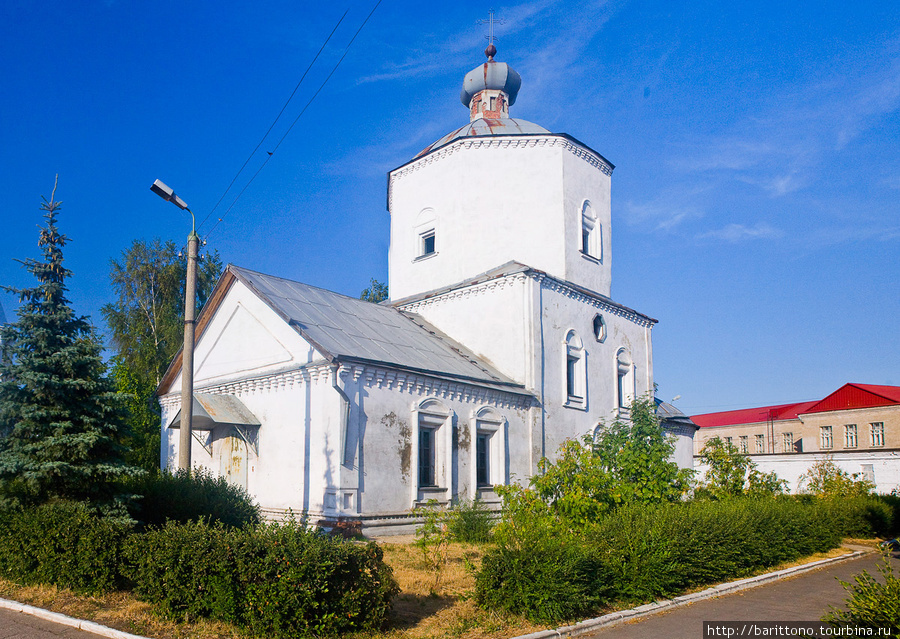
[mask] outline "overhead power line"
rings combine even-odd
[[[243,194],[269,161],[299,120],[316,98],[334,74],[347,55],[352,45],[359,34],[368,22],[383,0],[378,0],[372,9],[348,43],[343,54],[331,71],[318,88],[282,136],[272,151],[270,151],[262,164],[244,186],[226,210],[218,219],[216,223],[207,235],[207,239],[213,233],[224,218],[232,209]]]
[[[218,207],[254,155],[268,136],[282,115],[313,66],[349,11],[349,7],[337,22],[332,30],[300,78],[294,89],[269,127],[256,146],[246,159],[229,184],[217,202],[201,222],[198,229],[202,227],[208,219]]]

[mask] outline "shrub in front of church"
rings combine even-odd
[[[203,521],[220,522],[228,526],[240,527],[245,525],[258,523],[260,519],[258,507],[244,489],[227,482],[224,477],[214,476],[211,472],[196,468],[189,472],[180,469],[174,473],[161,470],[132,479],[128,484],[128,490],[139,497],[131,508],[131,516],[145,527],[162,525],[171,520],[176,522]]]
[[[611,593],[612,581],[591,544],[585,543],[584,538],[592,524],[579,527],[578,531],[556,516],[534,491],[512,486],[502,488],[505,507],[501,523],[494,529],[494,545],[485,555],[476,576],[475,599],[482,607],[525,615],[536,623],[550,623],[587,616],[601,605]]]
[[[56,502],[35,507],[7,507],[0,510],[0,577],[23,585],[52,584],[81,593],[94,594],[111,591],[121,587],[123,581],[119,569],[125,539],[133,532],[131,524],[121,520],[102,517],[88,509],[83,503]]]
[[[487,552],[476,580],[476,600],[484,607],[523,614],[537,622],[560,622],[586,617],[613,603],[630,605],[679,594],[688,588],[745,577],[778,564],[839,546],[843,537],[884,535],[892,530],[891,508],[884,500],[872,497],[829,501],[791,498],[736,498],[727,500],[625,505],[588,522],[563,516],[533,490],[514,488],[506,491],[504,517],[495,532],[496,547]]]
[[[137,596],[155,605],[162,614],[174,619],[214,618],[244,626],[257,635],[271,637],[291,637],[301,635],[332,635],[350,631],[378,629],[386,619],[397,587],[389,567],[383,562],[381,550],[373,543],[362,545],[331,538],[294,522],[248,527],[240,529],[197,522],[178,524],[171,522],[164,527],[134,536],[129,545],[130,566],[128,570]]]

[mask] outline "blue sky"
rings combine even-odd
[[[522,75],[523,85],[511,115],[572,135],[613,161],[613,298],[660,320],[652,334],[658,393],[690,414],[821,397],[848,381],[900,385],[900,9],[895,2],[602,2],[541,0],[496,6],[499,55]],[[73,306],[103,327],[99,309],[109,298],[108,265],[133,239],[159,237],[183,243],[190,217],[150,193],[149,184],[160,177],[205,218],[278,112],[334,24],[346,9],[350,11],[261,150],[271,150],[335,64],[375,2],[169,2],[7,0],[0,5],[0,57],[3,67],[0,107],[0,220],[0,285],[29,286],[29,277],[13,259],[37,256],[38,205],[59,173],[60,225],[72,241],[66,252]],[[466,1],[432,4],[384,0],[324,89],[208,240],[226,261],[356,296],[372,277],[386,281],[389,219],[385,207],[386,172],[468,119],[457,97],[464,73],[481,62],[488,5]],[[205,236],[233,198],[233,192],[200,231]],[[266,156],[262,152],[236,184],[241,188]],[[8,317],[16,300],[1,294]]]

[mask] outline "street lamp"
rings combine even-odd
[[[190,471],[191,465],[192,414],[193,396],[193,370],[195,327],[195,306],[199,237],[196,233],[194,214],[184,201],[176,195],[172,189],[157,179],[150,188],[154,193],[192,214],[192,230],[187,239],[188,245],[184,322],[184,341],[182,357],[182,402],[180,428],[178,469]]]

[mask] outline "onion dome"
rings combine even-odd
[[[506,106],[514,104],[521,85],[521,76],[506,63],[493,61],[497,48],[492,44],[485,51],[488,61],[471,71],[465,76],[460,96],[461,103],[466,106],[472,108],[473,99],[486,91],[493,93],[500,92],[504,95],[504,102]]]

